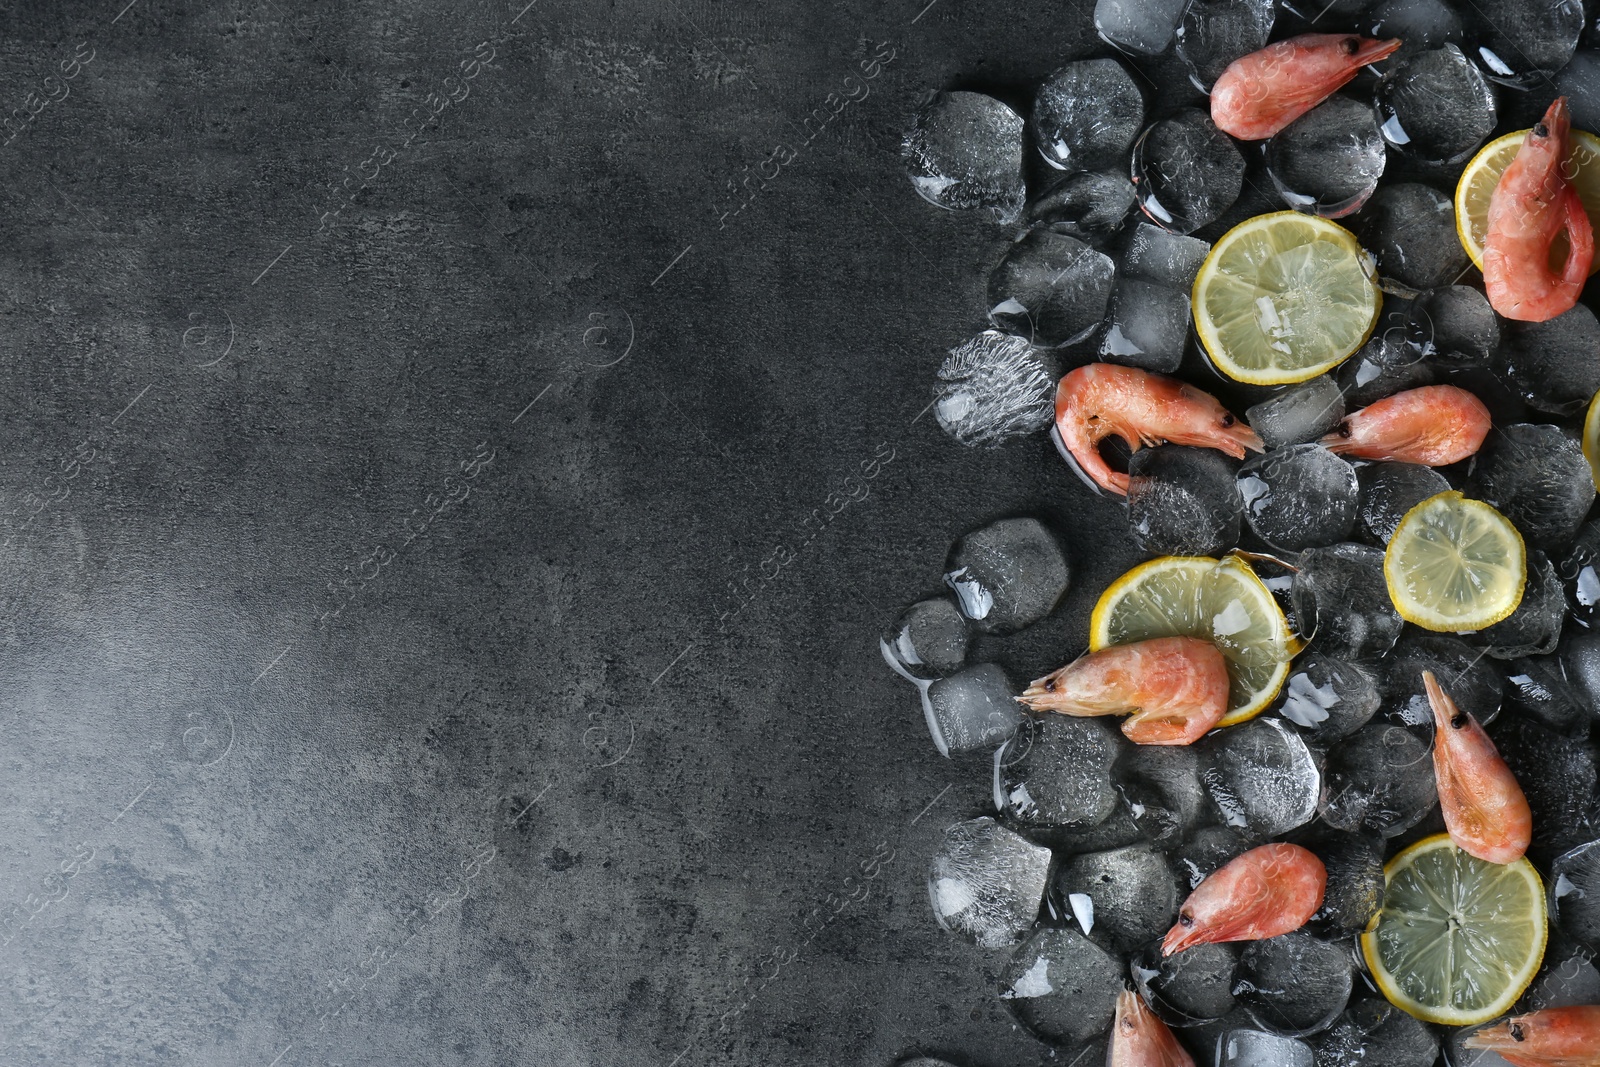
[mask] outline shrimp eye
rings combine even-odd
[[[1195,921],[1192,913],[1186,912],[1180,912],[1178,919],[1180,925],[1186,928],[1192,927]]]
[[[1450,720],[1451,727],[1455,729],[1461,729],[1467,724],[1469,716],[1464,712],[1460,712]]]
[[[1230,413],[1225,413],[1221,421],[1221,425],[1225,428],[1232,427],[1235,423],[1235,417]]]
[[[1352,434],[1351,426],[1348,420],[1342,420],[1337,429],[1338,434],[1343,438],[1350,438]]]
[[[1046,681],[1044,687],[1046,691],[1053,692],[1057,689],[1057,681],[1053,678]]]
[[[1347,37],[1341,45],[1348,56],[1354,56],[1360,51],[1360,38],[1356,37]]]
[[[1513,1022],[1509,1024],[1509,1033],[1515,1041],[1520,1042],[1525,1041],[1525,1034],[1521,1027],[1518,1023]]]
[[[1532,131],[1535,136],[1542,138],[1549,136],[1549,131],[1546,125],[1542,121],[1534,126]]]

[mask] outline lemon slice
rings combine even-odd
[[[1520,603],[1526,579],[1526,553],[1523,539],[1512,523],[1490,505],[1450,490],[1425,499],[1407,512],[1391,537],[1385,553],[1384,572],[1390,598],[1402,619],[1430,630],[1456,632],[1478,630],[1508,617]]]
[[[1455,213],[1458,238],[1475,265],[1481,269],[1489,203],[1501,176],[1525,140],[1528,131],[1524,129],[1499,137],[1482,148],[1470,161],[1459,179],[1455,193]],[[1573,129],[1567,169],[1592,222],[1600,231],[1600,139],[1589,132]],[[1565,263],[1569,246],[1564,230],[1551,246],[1551,263]],[[1600,271],[1600,257],[1596,257],[1590,272]]]
[[[1201,267],[1191,293],[1196,330],[1209,357],[1222,372],[1239,381],[1261,386],[1308,380],[1340,363],[1363,345],[1374,328],[1381,302],[1372,261],[1349,231],[1327,219],[1286,210],[1254,217],[1228,231],[1215,245]]]
[[[1285,680],[1296,645],[1281,609],[1249,564],[1232,555],[1224,559],[1168,556],[1148,561],[1124,574],[1103,593],[1090,616],[1090,650],[1095,651],[1109,646],[1164,636],[1193,636],[1213,641],[1226,659],[1230,677],[1229,711],[1218,726],[1230,726],[1252,719],[1274,699]]]
[[[1600,391],[1590,402],[1583,429],[1582,444],[1583,452],[1590,466],[1592,478],[1595,483],[1598,492],[1600,492]]]
[[[1544,890],[1538,874],[1526,857],[1503,866],[1478,859],[1453,845],[1446,833],[1425,839],[1399,853],[1386,866],[1384,904],[1361,937],[1361,948],[1371,974],[1383,995],[1399,1008],[1426,1022],[1458,1026],[1481,1024],[1506,1012],[1531,982],[1543,959],[1548,930]]]

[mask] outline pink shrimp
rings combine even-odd
[[[1132,450],[1166,441],[1184,445],[1215,448],[1242,459],[1246,449],[1264,450],[1260,437],[1226,410],[1213,396],[1180,381],[1127,366],[1094,362],[1067,373],[1057,385],[1055,425],[1062,443],[1079,472],[1102,489],[1125,496],[1129,485],[1128,475],[1112,470],[1098,452],[1098,443],[1109,436],[1121,437]]]
[[[1404,391],[1376,402],[1347,416],[1334,431],[1321,439],[1321,443],[1332,452],[1366,460],[1389,460],[1436,466],[1457,462],[1476,454],[1491,427],[1491,416],[1485,405],[1473,394],[1456,386],[1434,385]]]
[[[1506,865],[1524,856],[1531,840],[1532,818],[1529,804],[1516,779],[1481,726],[1470,714],[1460,712],[1430,671],[1423,672],[1423,679],[1435,721],[1434,767],[1443,818],[1451,840],[1457,847],[1486,862]]]
[[[1118,998],[1107,1063],[1107,1067],[1195,1067],[1193,1058],[1179,1043],[1169,1028],[1152,1012],[1139,995],[1130,990],[1123,990]]]
[[[1204,879],[1181,906],[1177,922],[1163,939],[1162,954],[1166,956],[1201,944],[1266,939],[1299,929],[1321,907],[1327,883],[1327,871],[1321,860],[1304,847],[1283,843],[1272,843],[1247,851]]]
[[[1565,96],[1553,101],[1542,120],[1529,131],[1517,154],[1501,176],[1490,200],[1482,265],[1488,299],[1496,312],[1510,319],[1539,322],[1551,319],[1574,307],[1588,277],[1594,256],[1594,237],[1591,223],[1566,167],[1570,146],[1570,115]],[[1553,241],[1565,230],[1570,248],[1559,274],[1549,263]]]
[[[1468,1049],[1494,1051],[1515,1067],[1600,1067],[1600,1006],[1589,1005],[1545,1009],[1514,1017],[1470,1035],[1464,1043]]]
[[[1217,79],[1211,91],[1211,116],[1217,128],[1242,140],[1262,140],[1276,134],[1348,83],[1363,67],[1392,55],[1402,45],[1400,40],[1375,40],[1347,34],[1313,34],[1284,39],[1234,61]]]
[[[1018,700],[1032,710],[1057,712],[1076,716],[1131,715],[1122,725],[1122,732],[1134,743],[1150,745],[1187,745],[1199,739],[1221,719],[1228,708],[1229,678],[1225,659],[1213,643],[1194,637],[1164,637],[1110,647],[1086,655],[1030,685]]]

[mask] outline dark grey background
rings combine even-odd
[[[882,666],[876,635],[898,606],[935,586],[951,539],[1002,513],[1045,513],[1069,536],[1082,574],[1069,606],[998,655],[1019,677],[1079,652],[1091,594],[1132,561],[1131,549],[1093,544],[1122,521],[1114,504],[1090,499],[1041,440],[986,453],[959,449],[923,414],[941,353],[981,326],[984,276],[1009,234],[917,200],[898,165],[898,131],[924,90],[972,80],[1023,86],[1094,46],[1087,5],[1034,2],[512,3],[114,2],[10,5],[0,16],[0,110],[22,109],[0,159],[1,454],[0,877],[0,1064],[879,1064],[918,1049],[988,1067],[1050,1058],[1000,1007],[992,980],[1002,962],[937,931],[923,884],[942,827],[987,805],[987,763],[950,764],[929,743],[913,691]],[[741,212],[731,188],[782,145],[798,155]],[[408,115],[449,91],[459,95],[409,147]],[[807,143],[807,114],[868,85]],[[382,148],[394,153],[365,192],[340,190]],[[881,45],[895,54],[874,80],[846,82]],[[468,82],[449,82],[484,41],[495,57]]]

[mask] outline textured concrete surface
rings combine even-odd
[[[923,90],[965,82],[1020,87],[1093,46],[1086,6],[1015,2],[535,3],[71,2],[0,11],[0,99],[14,117],[0,156],[0,560],[0,752],[0,1063],[145,1065],[882,1064],[919,1049],[984,1067],[1049,1060],[994,997],[1002,957],[957,944],[933,925],[922,876],[943,826],[986,805],[987,767],[937,757],[911,690],[882,667],[875,636],[899,606],[935,585],[949,541],[999,514],[1043,513],[1075,541],[1082,579],[1058,618],[990,651],[1020,676],[1077,651],[1091,594],[1130,562],[1127,549],[1084,550],[1117,513],[1086,496],[1041,440],[986,453],[958,449],[921,413],[942,351],[980,327],[984,276],[1008,235],[920,203],[897,166],[898,129]]]

